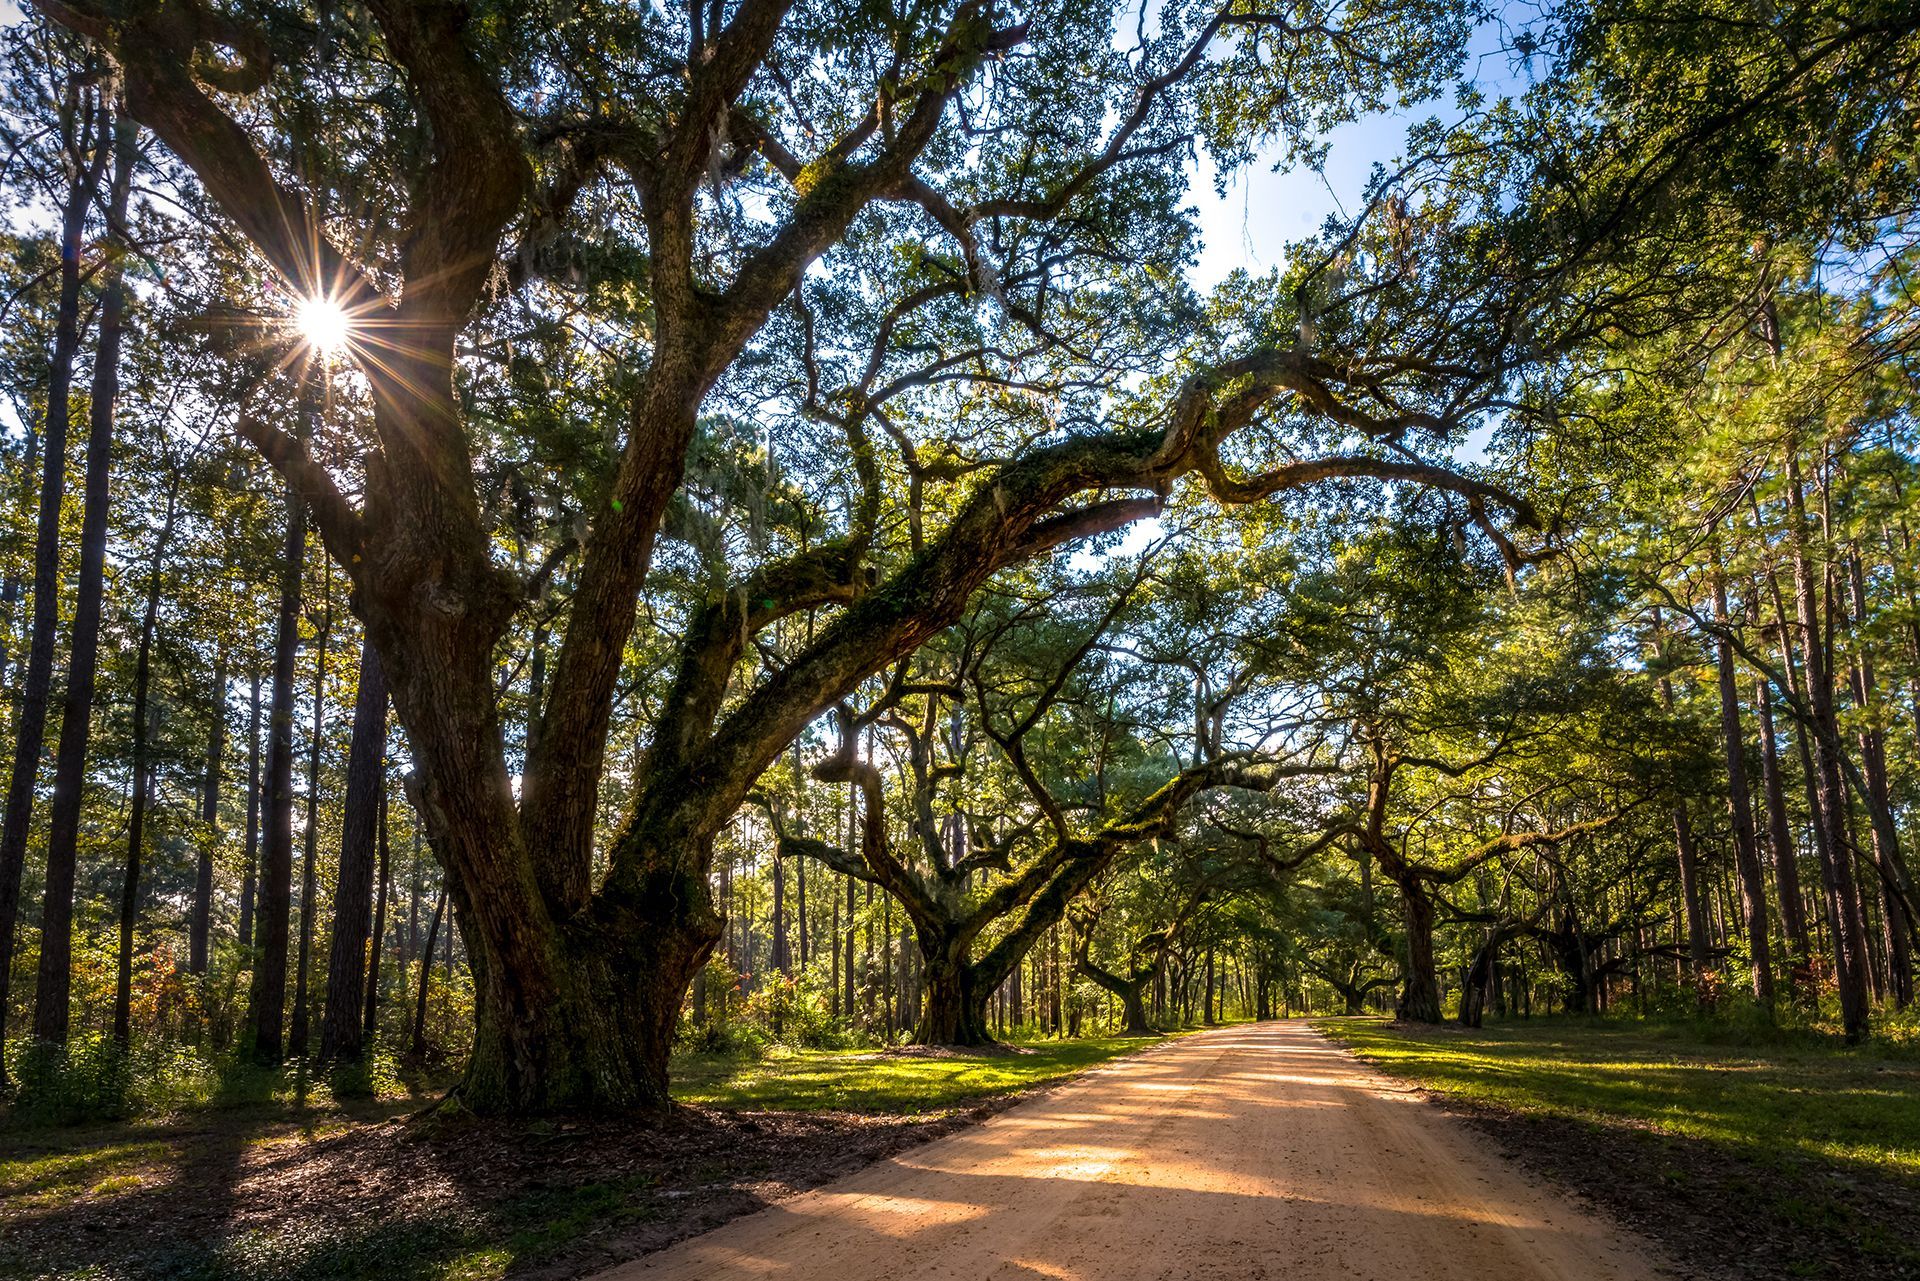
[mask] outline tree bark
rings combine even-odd
[[[37,979],[34,1033],[41,1042],[64,1043],[69,1033],[73,900],[91,718],[95,689],[109,519],[112,444],[126,303],[121,254],[107,267],[90,396],[80,563],[48,833],[46,882],[41,922],[41,950]],[[108,218],[109,234],[124,247],[124,225],[137,149],[137,126],[123,115],[114,121],[113,171]]]
[[[87,217],[106,162],[106,109],[93,104],[84,116],[80,109],[82,92],[76,78],[67,84],[69,119],[79,118],[64,141],[69,183],[61,217],[60,276],[53,347],[49,357],[47,402],[41,443],[42,474],[36,519],[31,636],[17,716],[4,822],[0,824],[0,1040],[11,1001],[10,989],[20,892],[52,687],[52,671],[59,619],[61,513],[66,489],[67,439],[71,422],[73,365],[79,350],[80,263]],[[4,1062],[0,1062],[0,1083],[6,1079]]]
[[[1742,913],[1750,952],[1752,990],[1755,998],[1771,1011],[1774,1000],[1764,876],[1758,850],[1746,767],[1737,678],[1732,647],[1723,639],[1715,645],[1729,808],[1737,871],[1740,880]],[[1727,618],[1726,591],[1716,567],[1713,589],[1716,619],[1724,624]]]
[[[1397,1020],[1439,1024],[1443,1019],[1433,949],[1434,907],[1418,877],[1394,878],[1401,891],[1405,932],[1402,984],[1396,1003],[1395,1016]]]
[[[199,845],[190,927],[189,974],[206,974],[209,960],[215,852],[220,840],[219,811],[226,726],[227,656],[223,645],[216,654],[214,678],[214,698],[209,735],[201,815],[204,828]]]
[[[248,779],[244,849],[245,866],[240,901],[237,941],[243,952],[250,952],[254,943],[254,920],[257,891],[258,858],[260,849],[261,808],[260,675],[256,670],[250,681],[248,733]]]
[[[1459,1021],[1465,1027],[1478,1028],[1482,1026],[1485,1007],[1490,994],[1497,986],[1497,955],[1505,936],[1501,929],[1493,928],[1477,950],[1464,978],[1460,999]]]
[[[1812,952],[1799,875],[1798,852],[1791,834],[1778,755],[1770,691],[1764,680],[1755,683],[1756,708],[1759,714],[1763,778],[1769,844],[1773,857],[1779,914],[1789,953],[1785,971],[1796,996],[1811,995],[1809,965]]]
[[[1856,707],[1867,719],[1859,731],[1860,764],[1865,784],[1864,801],[1869,809],[1872,856],[1881,893],[1883,930],[1887,961],[1889,994],[1897,1008],[1904,1009],[1913,1001],[1913,975],[1910,942],[1914,929],[1899,882],[1906,880],[1904,859],[1893,818],[1883,731],[1875,720],[1879,703],[1874,665],[1862,631],[1868,614],[1864,570],[1857,550],[1848,559],[1847,567],[1853,613],[1851,679]]]
[[[1711,996],[1704,979],[1711,966],[1706,910],[1700,893],[1697,855],[1690,818],[1683,800],[1674,802],[1672,816],[1686,937],[1688,971],[1697,1001],[1704,1005]],[[1664,665],[1666,658],[1666,639],[1660,611],[1653,610],[1653,641],[1656,658]],[[1663,672],[1657,682],[1662,704],[1671,713],[1675,706],[1672,682]]]
[[[379,808],[377,839],[378,876],[368,959],[363,1021],[363,1036],[370,1041],[377,1029],[380,967],[391,891],[390,846],[389,842],[388,787],[383,769],[377,804]]]
[[[257,949],[250,991],[249,1015],[254,1055],[264,1063],[277,1063],[283,1058],[286,986],[291,906],[295,668],[306,534],[305,509],[297,494],[289,493],[269,710],[264,825],[256,915]]]
[[[122,1047],[129,1045],[133,938],[138,914],[145,822],[151,786],[149,703],[152,646],[157,623],[164,562],[176,520],[178,479],[168,489],[166,510],[152,558],[137,649],[132,720],[132,761],[133,779],[120,910],[113,1025],[113,1038]]]
[[[1122,1025],[1119,1034],[1127,1037],[1156,1035],[1146,1012],[1145,993],[1155,974],[1155,970],[1135,971],[1131,980],[1093,963],[1082,953],[1076,957],[1076,971],[1104,990],[1119,998],[1122,1006]]]
[[[1202,1021],[1204,1025],[1211,1026],[1217,1024],[1215,993],[1215,947],[1209,946],[1207,950],[1204,969],[1202,1008]]]
[[[1845,796],[1840,766],[1829,743],[1839,742],[1830,668],[1822,635],[1815,570],[1807,548],[1806,513],[1797,458],[1788,453],[1789,542],[1793,558],[1797,619],[1801,634],[1808,708],[1819,732],[1812,736],[1819,824],[1824,834],[1821,869],[1836,965],[1835,974],[1846,1040],[1856,1043],[1867,1035],[1869,1017],[1864,924],[1849,839],[1845,830]]]
[[[331,564],[323,561],[323,607],[315,643],[315,665],[305,800],[300,906],[300,924],[295,969],[295,991],[287,1050],[290,1057],[305,1057],[308,1048],[310,1019],[309,974],[316,919],[320,764],[325,732],[325,699],[330,641],[334,621],[331,594]]]
[[[446,905],[447,889],[443,884],[437,897],[429,921],[419,960],[419,975],[410,1043],[410,1054],[417,1059],[425,1056],[427,1047],[425,1036],[425,1020],[434,946]]]
[[[385,770],[388,698],[378,656],[370,641],[363,641],[348,764],[341,844],[333,906],[327,986],[319,1052],[322,1060],[359,1058],[364,1046],[367,949],[370,935],[382,776]]]
[[[994,1044],[986,1008],[996,985],[982,982],[962,943],[921,934],[920,948],[924,963],[925,1005],[914,1033],[915,1044],[973,1046]]]

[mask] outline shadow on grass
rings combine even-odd
[[[1757,1278],[1822,1277],[1893,1281],[1920,1275],[1920,1244],[1910,1225],[1920,1221],[1920,1063],[1788,1037],[1773,1045],[1722,1045],[1664,1028],[1563,1020],[1462,1028],[1407,1029],[1377,1021],[1329,1020],[1319,1026],[1375,1066],[1432,1089],[1526,1163],[1604,1205],[1620,1219],[1664,1241],[1675,1256],[1712,1274]]]

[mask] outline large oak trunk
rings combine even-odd
[[[497,938],[469,911],[460,913],[472,923],[463,930],[474,969],[477,1017],[474,1048],[456,1096],[476,1112],[613,1111],[663,1111],[673,1106],[668,1091],[668,1061],[676,1024],[689,986],[721,935],[721,921],[703,901],[678,921],[590,920],[556,930],[537,927]]]
[[[1079,971],[1105,990],[1118,997],[1122,1003],[1123,1021],[1120,1036],[1157,1036],[1148,1018],[1145,1003],[1145,992],[1152,978],[1152,971],[1130,981],[1103,971],[1104,977],[1094,974],[1084,966]]]
[[[1418,880],[1400,883],[1406,933],[1401,991],[1396,1002],[1395,1016],[1398,1020],[1437,1023],[1443,1021],[1433,951],[1434,909]]]
[[[963,958],[956,960],[943,949],[930,950],[923,947],[925,1004],[920,1021],[914,1032],[914,1043],[921,1045],[988,1045],[994,1042],[988,1023],[986,1008],[993,989],[981,980],[974,967]]]

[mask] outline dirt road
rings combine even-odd
[[[776,1277],[799,1281],[1050,1278],[1056,1281],[1615,1281],[1660,1276],[1643,1247],[1481,1150],[1471,1132],[1387,1079],[1379,1078],[1297,1021],[1222,1029],[1179,1039],[1097,1070],[1031,1103],[602,1276],[602,1281]]]

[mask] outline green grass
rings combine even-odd
[[[822,1051],[777,1048],[756,1059],[709,1055],[683,1055],[673,1062],[673,1094],[683,1102],[703,1106],[755,1110],[837,1110],[913,1116],[948,1111],[974,1101],[999,1096],[1056,1081],[1155,1042],[1121,1038],[1094,1038],[1082,1040],[1033,1042],[995,1053],[922,1055],[892,1051]]]
[[[1801,1033],[1744,1031],[1724,1025],[1569,1019],[1529,1019],[1474,1029],[1447,1027],[1413,1030],[1372,1019],[1332,1019],[1315,1025],[1371,1064],[1440,1093],[1489,1120],[1493,1129],[1547,1172],[1605,1203],[1618,1218],[1663,1241],[1675,1258],[1718,1258],[1726,1275],[1744,1277],[1909,1278],[1920,1274],[1920,1243],[1905,1225],[1920,1221],[1920,1064],[1909,1048],[1880,1044],[1851,1049]],[[1730,1252],[1720,1231],[1732,1214],[1742,1223],[1740,1249]]]
[[[1625,1124],[1704,1141],[1765,1161],[1789,1154],[1920,1178],[1920,1063],[1874,1051],[1799,1044],[1727,1047],[1705,1040],[1686,1026],[1600,1021],[1526,1020],[1473,1029],[1412,1035],[1381,1022],[1342,1019],[1316,1025],[1370,1063],[1469,1102],[1527,1114],[1568,1117],[1605,1125]]]
[[[0,1281],[31,1277],[81,1281],[122,1272],[78,1265],[86,1256],[137,1265],[129,1275],[165,1276],[171,1281],[320,1281],[341,1276],[379,1276],[400,1281],[487,1281],[530,1268],[556,1268],[608,1230],[637,1226],[661,1215],[654,1173],[639,1169],[582,1181],[561,1162],[551,1182],[423,1212],[403,1206],[381,1221],[315,1222],[295,1214],[258,1217],[243,1231],[151,1240],[125,1207],[165,1205],[155,1197],[202,1195],[179,1181],[199,1143],[236,1151],[307,1143],[418,1107],[421,1097],[386,1079],[350,1084],[288,1072],[232,1072],[200,1101],[176,1098],[168,1115],[74,1127],[16,1115],[0,1126]],[[686,1102],[726,1109],[808,1111],[828,1109],[923,1119],[1054,1081],[1157,1042],[1111,1038],[1079,1041],[1044,1041],[989,1053],[773,1050],[762,1057],[679,1055],[673,1065],[676,1096]],[[101,1231],[74,1233],[72,1258],[42,1259],[9,1238],[11,1231],[52,1217]],[[368,1087],[381,1097],[358,1097]]]
[[[16,1208],[57,1204],[108,1184],[135,1176],[127,1171],[147,1166],[166,1156],[167,1148],[164,1142],[134,1138],[124,1141],[103,1143],[64,1150],[26,1152],[0,1159],[0,1197]]]

